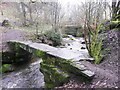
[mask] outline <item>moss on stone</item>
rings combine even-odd
[[[57,58],[50,55],[46,55],[42,58],[43,60],[43,62],[41,64],[41,68],[40,69],[43,74],[44,74],[46,85],[47,88],[52,88],[56,86],[62,85],[63,84],[69,80],[69,75],[64,71],[62,71],[64,70],[60,68],[58,64],[61,62],[58,62],[63,60],[58,58]],[[71,61],[66,61],[69,62]],[[65,61],[64,62],[65,64]]]
[[[43,73],[45,78],[44,78],[46,83],[46,87],[48,88],[52,88],[56,86],[62,85],[64,83],[68,81],[69,77],[69,75],[63,72],[57,67],[53,65],[45,64],[42,62],[41,64],[41,68],[40,69],[42,73]]]
[[[33,54],[34,54],[34,57],[40,57],[41,58],[45,56],[46,54],[46,52],[44,51],[39,50],[35,50]]]
[[[0,72],[9,72],[14,70],[11,68],[12,66],[12,64],[3,64],[1,68],[0,66]]]
[[[55,84],[55,86],[60,85],[60,84],[65,82],[64,79],[66,80],[67,79],[67,75],[66,75],[62,73],[62,77],[61,75],[60,77],[61,74],[58,74],[58,71],[61,70],[66,73],[75,73],[73,74],[78,75],[87,77],[89,77],[85,75],[80,71],[84,71],[85,69],[86,68],[82,68],[75,65],[77,64],[74,62],[71,61],[73,60],[67,60],[56,57],[50,55],[46,55],[43,59],[43,62],[41,64],[41,70],[43,73],[45,77],[45,81],[47,84],[45,85],[49,85],[46,87],[50,87],[52,85],[51,83]],[[57,76],[57,80],[56,78]]]

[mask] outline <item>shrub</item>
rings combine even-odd
[[[102,59],[102,53],[101,55],[102,45],[103,40],[104,36],[103,38],[99,37],[102,39],[98,39],[100,38],[98,37],[100,32],[103,32],[107,30],[116,30],[116,31],[120,30],[119,28],[120,26],[120,21],[107,21],[107,22],[100,24],[98,28],[97,28],[95,33],[92,33],[92,41],[88,50],[89,50],[90,55],[95,59],[95,64],[99,64]]]
[[[99,64],[102,59],[101,48],[102,50],[102,40],[101,38],[100,42],[95,42],[94,40],[91,44],[91,48],[90,46],[91,49],[91,53],[93,57],[95,60],[94,64],[95,62],[95,64]]]
[[[90,46],[89,50],[90,48],[89,52],[91,56],[95,59],[95,63],[94,61],[95,64],[99,64],[102,59],[102,53],[101,55],[102,45],[102,41],[104,40],[100,39],[98,41],[98,34],[100,30],[99,31],[100,26],[96,29],[96,33],[93,33],[92,36],[92,41],[90,45]]]
[[[56,46],[61,45],[62,41],[62,37],[61,32],[57,30],[58,31],[52,30],[48,30],[50,31],[46,31],[45,35],[47,39],[54,41],[53,42],[53,46]]]

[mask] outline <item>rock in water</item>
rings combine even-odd
[[[26,64],[22,66],[19,67],[21,68],[17,68],[17,70],[8,75],[6,75],[1,78],[0,79],[0,85],[2,85],[2,88],[42,88],[40,87],[44,86],[45,82],[44,84],[44,77],[42,73],[41,73],[39,69],[40,69],[40,61],[42,60],[39,60],[35,62],[27,65]]]

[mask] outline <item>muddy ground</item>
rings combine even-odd
[[[3,50],[4,51],[9,50],[8,46],[7,45],[7,41],[12,40],[26,41],[29,40],[29,37],[26,36],[28,36],[32,34],[32,33],[21,30],[17,30],[3,27],[0,27],[0,39],[1,37],[0,46],[0,51]]]

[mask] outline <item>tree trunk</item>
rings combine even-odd
[[[30,17],[30,25],[33,25],[33,21],[32,14],[31,2],[29,2],[29,11],[30,15],[29,13]]]
[[[23,15],[23,23],[22,23],[24,27],[26,24],[26,12],[25,7],[23,2],[21,2],[22,11]]]

